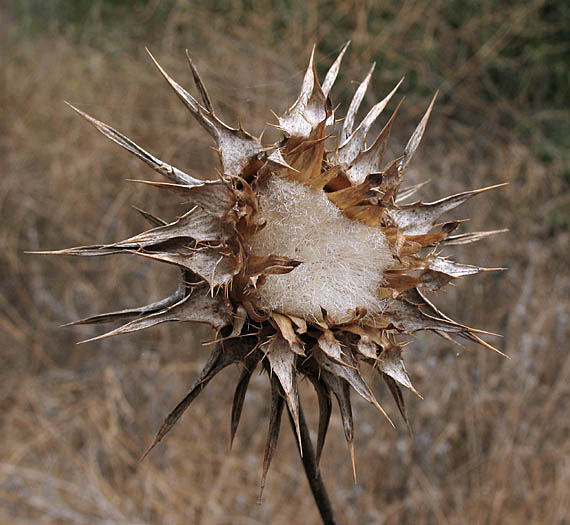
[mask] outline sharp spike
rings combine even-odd
[[[288,342],[283,337],[275,337],[266,347],[266,352],[268,359],[271,373],[275,374],[283,390],[287,404],[295,425],[296,434],[301,455],[303,455],[299,419],[299,403],[296,376],[295,355],[291,350]]]
[[[79,256],[85,256],[89,257],[94,256],[102,256],[125,253],[129,251],[122,249],[112,249],[104,245],[93,245],[91,246],[84,246],[58,250],[46,251],[26,251],[23,253],[42,255],[56,255]]]
[[[242,372],[235,390],[232,407],[231,422],[230,449],[232,447],[239,423],[248,386],[251,377],[258,363],[264,354],[261,352],[255,352],[255,353],[247,357]]]
[[[149,448],[144,453],[140,461],[142,461],[150,452],[164,437],[174,426],[193,401],[214,376],[229,365],[243,360],[246,355],[252,351],[246,342],[240,341],[231,341],[224,345],[220,344],[216,345],[201,373],[191,387],[186,395],[170,413],[165,420]]]
[[[503,357],[509,359],[510,359],[510,357],[492,345],[488,343],[481,338],[474,334],[471,334],[472,339],[481,345],[497,353]]]
[[[413,204],[401,206],[399,210],[393,210],[390,212],[399,229],[407,235],[419,235],[428,233],[436,224],[439,217],[445,213],[450,211],[464,203],[473,197],[480,194],[506,185],[508,183],[503,183],[479,189],[463,192],[429,203],[418,202]]]
[[[348,167],[355,160],[358,155],[364,148],[367,134],[374,122],[386,107],[388,103],[402,83],[404,79],[403,77],[392,91],[381,101],[373,106],[356,130],[348,137],[343,144],[341,141],[336,160],[340,163]]]
[[[140,159],[157,172],[178,184],[191,185],[198,185],[203,183],[203,181],[196,179],[176,168],[160,160],[149,153],[127,137],[108,125],[94,118],[78,109],[69,103],[65,102],[68,106],[94,126],[102,134]]]
[[[393,378],[386,374],[382,373],[383,378],[389,388],[392,395],[395,401],[402,418],[404,421],[408,429],[410,435],[413,436],[413,433],[407,416],[407,412],[403,395],[401,390],[396,382]]]
[[[64,324],[63,327],[91,324],[102,323],[130,318],[148,314],[154,314],[163,309],[168,308],[183,299],[185,291],[183,285],[180,285],[176,291],[169,297],[142,307],[132,309],[128,309],[92,316],[82,319]]]
[[[167,322],[198,322],[210,324],[214,328],[218,330],[231,323],[231,316],[226,308],[223,296],[217,295],[213,297],[205,292],[205,284],[200,289],[160,311],[141,317],[104,334],[82,341],[78,344],[88,343],[114,336],[138,331]]]
[[[403,173],[409,164],[421,140],[439,91],[436,92],[426,112],[410,138],[404,150],[404,154],[399,166],[399,171]]]
[[[132,207],[142,215],[149,223],[155,227],[157,227],[164,226],[168,224],[167,221],[164,220],[152,214],[133,205]]]
[[[265,486],[268,471],[276,448],[279,435],[281,419],[284,401],[280,391],[279,383],[272,377],[271,384],[272,391],[271,412],[269,426],[265,449],[262,475],[258,497],[258,503],[261,503],[263,491]]]
[[[357,482],[356,467],[355,460],[354,441],[352,440],[348,442],[348,444],[349,452],[351,460],[353,475],[355,485]]]
[[[486,238],[490,236],[502,233],[505,233],[509,231],[508,229],[502,229],[500,230],[486,231],[478,232],[474,232],[461,234],[450,236],[446,239],[442,240],[438,245],[460,245],[473,243]]]
[[[343,125],[340,136],[340,144],[344,143],[352,133],[353,128],[356,116],[357,113],[366,91],[377,63],[374,62],[371,66],[366,76],[356,91],[351,102],[343,123]]]
[[[191,56],[187,48],[186,50],[186,54],[196,86],[200,93],[203,102],[206,109],[212,114],[214,113],[213,106],[211,100],[207,91],[192,60]]]
[[[332,411],[332,402],[330,396],[330,392],[326,384],[317,376],[311,373],[307,375],[313,386],[317,395],[319,410],[319,416],[318,433],[316,454],[317,464],[319,464],[324,446]]]
[[[169,76],[166,72],[154,57],[147,47],[145,48],[149,56],[157,69],[174,91],[179,98],[199,123],[208,133],[214,137],[216,136],[214,125],[212,123],[206,116],[211,116],[208,110],[200,105],[195,98]]]
[[[323,82],[322,86],[322,90],[325,96],[328,96],[335,81],[338,75],[338,74],[342,60],[347,49],[351,42],[350,40],[345,43],[340,52],[337,58],[328,71]]]

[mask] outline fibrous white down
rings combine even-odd
[[[369,313],[379,313],[381,305],[377,292],[383,280],[383,273],[393,262],[386,238],[381,231],[345,217],[337,207],[331,203],[323,191],[316,191],[301,183],[273,175],[258,191],[259,213],[267,222],[265,227],[249,240],[253,255],[273,255],[286,256],[303,262],[291,272],[283,275],[267,275],[267,281],[257,289],[257,306],[268,311],[277,311],[308,319],[322,319],[321,306],[336,321],[347,319],[347,310],[362,306],[366,307]]]

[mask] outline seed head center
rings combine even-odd
[[[379,312],[381,304],[377,293],[383,281],[383,272],[392,264],[393,260],[385,235],[379,230],[348,218],[329,200],[323,190],[316,191],[301,183],[273,175],[258,191],[259,213],[266,221],[266,227],[249,239],[252,253],[259,256],[272,255],[287,256],[303,263],[286,275],[268,275],[265,283],[258,288],[256,295],[257,306],[268,311],[277,311],[309,319],[321,319],[321,306],[336,321],[346,319],[348,310],[363,306],[371,313]]]

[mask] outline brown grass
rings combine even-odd
[[[243,420],[232,451],[228,451],[230,406],[237,370],[229,370],[208,387],[172,433],[141,465],[138,459],[169,409],[179,400],[208,355],[198,342],[211,335],[184,325],[161,326],[144,333],[77,347],[74,342],[98,334],[95,328],[60,329],[60,324],[86,315],[157,300],[174,285],[175,271],[136,260],[83,260],[24,255],[23,250],[49,249],[121,239],[146,227],[129,205],[133,204],[171,218],[181,211],[168,197],[123,181],[155,175],[105,140],[63,105],[64,99],[119,129],[163,159],[208,177],[216,160],[207,137],[192,121],[144,56],[142,47],[147,44],[176,79],[191,84],[182,48],[190,47],[222,114],[231,122],[239,115],[247,128],[256,133],[296,95],[308,51],[315,40],[338,44],[350,37],[354,44],[334,95],[344,103],[377,50],[385,49],[385,61],[374,76],[373,98],[382,96],[402,72],[416,71],[394,135],[393,145],[401,147],[436,87],[443,92],[410,175],[413,181],[431,179],[429,198],[507,180],[509,187],[473,201],[460,212],[471,230],[510,227],[510,233],[455,252],[458,259],[483,265],[510,267],[504,275],[487,274],[461,283],[435,301],[455,318],[467,324],[505,334],[502,346],[510,361],[472,345],[462,350],[432,335],[420,336],[407,352],[408,368],[425,401],[406,395],[415,436],[412,440],[401,424],[396,432],[372,408],[354,400],[358,481],[355,485],[339,419],[335,413],[321,464],[340,523],[565,523],[570,513],[570,450],[568,406],[570,399],[568,229],[552,225],[552,217],[569,205],[568,180],[562,154],[545,161],[538,150],[536,134],[520,135],[518,124],[533,124],[549,110],[549,100],[539,101],[540,116],[524,100],[515,105],[497,92],[493,101],[480,97],[480,87],[491,82],[484,65],[498,57],[503,46],[526,29],[539,3],[522,3],[499,16],[497,11],[482,12],[479,22],[505,20],[481,43],[476,21],[455,27],[442,21],[442,3],[407,3],[398,11],[385,7],[392,20],[378,31],[366,20],[370,10],[364,5],[323,7],[319,15],[316,1],[289,18],[276,9],[264,17],[251,15],[240,1],[229,14],[178,2],[159,29],[141,41],[73,38],[56,29],[23,38],[12,12],[4,11],[3,69],[0,204],[2,223],[0,230],[0,333],[2,337],[0,383],[0,520],[4,522],[262,524],[319,523],[290,433],[284,428],[261,505],[256,504],[268,410],[266,379],[257,376],[248,395]],[[315,401],[306,384],[301,386],[312,429],[316,429]],[[434,67],[427,62],[435,38],[446,51]],[[383,386],[373,381],[376,392],[395,416]],[[333,24],[344,18],[350,30],[336,36]],[[332,56],[318,55],[319,68],[327,68]],[[152,26],[152,2],[143,15]]]

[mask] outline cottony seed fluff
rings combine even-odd
[[[275,175],[258,189],[259,214],[267,221],[266,227],[250,238],[251,254],[267,257],[274,253],[302,261],[300,265],[289,273],[282,275],[268,275],[266,281],[256,292],[256,305],[262,310],[294,315],[309,320],[322,320],[322,307],[337,323],[350,317],[349,311],[364,306],[369,313],[380,313],[378,290],[383,282],[384,271],[394,263],[386,237],[381,230],[347,218],[327,197],[325,192],[311,189],[302,183]]]

